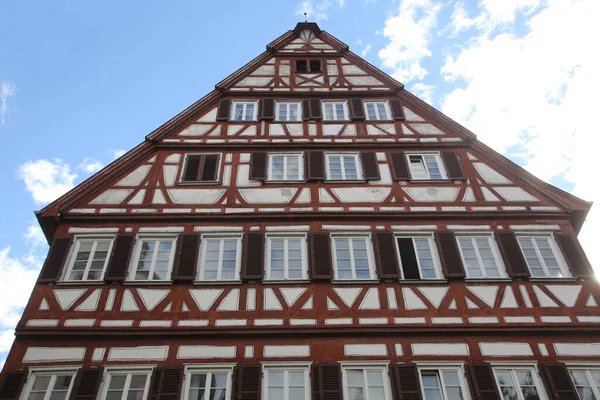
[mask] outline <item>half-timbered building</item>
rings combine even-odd
[[[215,86],[214,90],[147,136],[141,144],[36,214],[51,248],[16,332],[16,338],[3,370],[0,399],[60,400],[197,399],[291,400],[494,399],[600,399],[600,290],[577,238],[590,204],[542,181],[486,146],[472,133],[405,90],[402,85],[350,51],[345,44],[311,23],[301,23],[266,46],[266,51]]]

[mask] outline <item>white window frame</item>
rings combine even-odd
[[[540,400],[549,400],[545,390],[545,387],[542,381],[536,364],[527,362],[521,363],[513,363],[491,362],[492,371],[496,387],[501,397],[501,389],[496,375],[495,370],[500,369],[508,369],[512,370],[513,380],[516,376],[513,370],[531,370],[535,386]],[[522,393],[519,385],[517,394],[518,394],[519,400],[524,400]],[[518,386],[518,380],[514,381],[516,382]]]
[[[267,180],[273,182],[299,182],[305,180],[304,173],[304,155],[301,151],[300,153],[269,153],[268,157]],[[287,179],[287,159],[284,163],[284,172],[283,170],[284,178],[282,179],[276,179],[272,178],[273,174],[273,163],[272,161],[273,157],[295,157],[298,159],[299,171],[299,177],[294,179]]]
[[[411,180],[420,181],[430,181],[447,180],[448,178],[447,172],[443,161],[441,157],[439,152],[405,152],[406,160],[411,176]],[[435,156],[438,168],[440,169],[441,179],[437,179],[431,178],[430,174],[428,170],[425,162],[423,161],[424,168],[429,178],[415,178],[414,176],[415,174],[412,167],[410,160],[410,156],[431,156],[431,155]]]
[[[153,371],[153,366],[142,365],[138,366],[132,366],[107,366],[103,374],[102,387],[100,391],[101,395],[100,399],[105,400],[107,396],[109,385],[110,387],[110,378],[114,375],[123,375],[127,374],[127,376],[121,400],[126,400],[131,380],[131,374],[135,374],[139,375],[146,374],[146,383],[143,396],[144,399],[148,398],[151,382],[151,375]],[[127,388],[127,391],[124,389]]]
[[[244,122],[257,121],[258,113],[258,101],[250,100],[246,101],[240,100],[233,100],[232,103],[230,113],[230,121],[240,122]],[[242,119],[239,120],[235,119],[235,112],[237,104],[242,104],[243,106]],[[247,104],[254,104],[252,119],[246,119],[247,111]]]
[[[182,400],[187,400],[189,393],[191,381],[191,375],[197,373],[201,374],[204,373],[227,373],[226,400],[231,397],[233,388],[232,383],[233,369],[236,364],[193,364],[191,365],[186,365],[184,372],[184,381],[182,391],[183,391]]]
[[[463,397],[463,400],[471,400],[471,394],[466,379],[464,365],[463,363],[442,363],[416,362],[419,373],[419,380],[423,398],[425,400],[425,392],[422,377],[422,371],[436,371],[440,380],[440,387],[442,391],[442,400],[449,400],[442,378],[439,374],[439,370],[453,370],[457,372],[460,386]]]
[[[275,101],[275,120],[282,122],[302,122],[303,116],[302,111],[302,102],[294,101]],[[297,119],[293,120],[289,119],[290,115],[290,109],[291,105],[296,105],[298,109],[297,115]],[[281,118],[279,105],[284,104],[286,105],[286,111],[288,119],[281,120]]]
[[[291,233],[278,233],[274,234],[267,234],[266,247],[266,252],[265,256],[266,260],[265,269],[265,280],[279,281],[283,279],[274,278],[271,277],[271,239],[301,239],[302,269],[302,278],[290,278],[289,275],[288,264],[289,260],[286,258],[284,262],[284,272],[285,276],[283,280],[288,281],[308,280],[308,262],[307,239],[307,234]]]
[[[441,264],[433,233],[423,233],[401,232],[394,232],[394,244],[397,258],[401,273],[402,279],[406,279],[404,276],[404,272],[401,259],[400,249],[398,245],[397,239],[402,238],[408,238],[413,239],[413,248],[414,248],[421,280],[429,280],[444,279],[444,276],[442,272]],[[418,256],[417,249],[414,240],[415,238],[422,239],[427,239],[432,257],[436,276],[433,278],[427,278],[423,277],[421,265],[421,261]]]
[[[127,281],[140,282],[170,282],[172,273],[177,244],[177,236],[169,235],[137,235],[134,246],[133,255],[128,272]],[[167,279],[163,280],[152,280],[154,279],[142,280],[136,279],[136,275],[138,263],[139,262],[142,248],[142,243],[145,241],[152,241],[150,240],[159,241],[171,241],[172,243],[171,252],[169,260],[169,267],[167,271]],[[149,277],[151,277],[154,271],[156,263],[155,255],[159,248],[155,248],[155,252],[153,256],[153,261],[149,273]]]
[[[520,237],[543,237],[549,239],[550,247],[561,271],[564,277],[553,277],[548,274],[548,270],[536,244],[534,249],[538,258],[541,262],[545,277],[531,275],[531,278],[538,279],[556,279],[571,278],[572,274],[556,241],[553,234],[548,232],[515,232],[520,251],[531,274],[530,267],[520,243],[518,239]]]
[[[349,182],[364,181],[363,167],[359,153],[351,152],[326,152],[325,154],[326,180],[329,181]],[[344,164],[342,164],[342,179],[335,179],[331,177],[330,164],[330,157],[334,156],[353,156],[357,172],[357,179],[346,179],[346,169]]]
[[[506,268],[499,250],[496,240],[491,232],[460,232],[455,235],[456,244],[458,248],[464,268],[467,279],[500,279],[507,278]],[[483,265],[479,249],[472,241],[476,238],[487,238],[495,262],[499,273],[499,277],[488,277],[487,272]],[[459,238],[470,237],[472,245],[473,244],[482,277],[475,277],[469,276],[469,268],[467,268],[462,248],[459,242]]]
[[[345,100],[338,100],[336,101],[321,101],[323,121],[348,121],[349,117],[348,102]],[[333,104],[334,115],[334,119],[327,119],[326,110],[325,104]],[[336,104],[343,104],[343,118],[338,118],[336,111]]]
[[[220,182],[221,163],[223,162],[223,153],[219,152],[195,152],[191,153],[185,153],[183,163],[180,169],[179,176],[178,185],[212,185],[219,184]],[[216,177],[214,181],[183,181],[184,177],[185,171],[187,167],[189,157],[192,156],[198,156],[198,155],[202,156],[214,155],[218,155],[218,159],[216,167]]]
[[[115,235],[107,236],[75,236],[69,252],[67,266],[64,270],[61,277],[61,281],[77,283],[78,282],[98,282],[103,281],[105,272],[108,265],[114,244],[115,239]],[[80,280],[74,280],[68,279],[72,272],[73,267],[82,241],[99,241],[97,240],[106,241],[110,240],[110,242],[106,259],[99,279],[95,280],[87,279],[93,257],[88,260],[84,273],[84,279]],[[95,242],[92,249],[95,254],[97,244]]]
[[[571,380],[576,389],[575,383],[571,375],[572,370],[584,371],[586,377],[591,384],[592,391],[596,399],[600,399],[600,387],[596,387],[592,378],[589,371],[595,371],[600,372],[600,364],[593,362],[586,363],[576,362],[565,362]],[[578,396],[580,397],[578,392]]]
[[[381,100],[379,101],[366,101],[362,104],[364,104],[364,110],[366,117],[366,121],[388,121],[392,120],[391,110],[389,104],[388,100]],[[370,119],[369,116],[367,106],[369,104],[373,104],[375,109],[376,119]],[[382,118],[377,107],[377,104],[383,104],[385,109],[386,118]]]
[[[288,400],[288,393],[285,389],[285,376],[284,379],[284,399],[268,399],[268,378],[269,370],[289,370],[304,371],[304,383],[305,395],[303,400],[311,400],[311,391],[310,374],[311,372],[309,368],[312,363],[300,362],[281,363],[273,362],[262,362],[262,372],[263,376],[262,383],[262,394],[261,398],[264,400]]]
[[[378,279],[375,268],[374,253],[371,236],[370,234],[352,233],[336,233],[331,235],[331,251],[333,260],[334,274],[334,280],[343,281],[369,281]],[[364,239],[366,242],[366,248],[369,266],[369,271],[370,277],[366,279],[362,278],[360,279],[356,278],[356,273],[354,256],[352,251],[350,251],[351,257],[351,268],[352,278],[339,278],[336,245],[336,239]]]
[[[73,374],[72,375],[69,388],[67,391],[65,399],[69,399],[73,388],[73,384],[76,378],[76,375],[79,367],[65,366],[63,367],[33,367],[29,369],[26,382],[19,398],[24,400],[28,399],[35,382],[34,376],[63,375]],[[43,400],[49,400],[51,392],[47,390],[45,394]],[[48,388],[55,382],[56,378],[54,376],[49,383]]]
[[[342,376],[342,381],[343,399],[349,399],[348,389],[347,370],[356,369],[363,369],[363,382],[366,383],[364,380],[366,374],[365,370],[377,370],[382,372],[384,392],[385,399],[376,399],[368,397],[368,390],[365,390],[365,400],[392,400],[392,395],[389,374],[389,362],[341,362]]]
[[[239,281],[240,277],[242,252],[242,235],[238,234],[234,234],[230,235],[226,234],[203,234],[201,237],[201,241],[200,248],[201,246],[199,261],[198,259],[199,266],[197,266],[197,281],[214,283],[222,282],[232,282]],[[218,275],[216,280],[208,280],[204,278],[204,272],[207,247],[207,242],[212,239],[237,239],[235,278],[232,280],[224,280],[221,278],[222,274],[222,251],[220,248],[219,263],[217,275]]]

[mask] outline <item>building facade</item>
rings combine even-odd
[[[291,400],[494,399],[600,399],[600,291],[591,268],[576,238],[591,204],[544,183],[478,141],[475,135],[403,89],[402,85],[351,52],[346,45],[312,23],[301,23],[268,45],[265,52],[217,85],[216,89],[146,137],[141,144],[36,214],[51,248],[17,330],[16,338],[3,370],[0,399],[60,400],[197,399]]]

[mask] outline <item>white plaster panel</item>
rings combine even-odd
[[[86,349],[82,347],[35,347],[28,347],[22,361],[24,363],[40,363],[51,362],[74,361],[82,361],[85,355]]]
[[[453,230],[491,230],[491,226],[489,225],[462,225],[448,224],[446,229]]]
[[[263,293],[264,297],[264,310],[283,310],[283,308],[276,296],[271,288],[266,288]]]
[[[290,319],[289,321],[290,325],[295,326],[312,325],[316,325],[317,322],[316,319]]]
[[[70,210],[69,209],[68,213],[77,214],[92,214],[94,213],[96,209],[92,208],[74,208]]]
[[[303,188],[295,202],[297,204],[305,204],[310,203],[311,199],[310,189],[308,188]]]
[[[91,204],[120,204],[127,196],[133,192],[133,189],[108,189],[88,203]]]
[[[577,285],[546,285],[546,288],[563,303],[566,307],[574,307],[581,290],[581,286]]]
[[[101,327],[129,327],[133,326],[133,320],[102,320],[100,324]]]
[[[335,288],[334,286],[333,290],[342,300],[349,308],[353,305],[355,301],[362,289],[363,288]]]
[[[393,310],[399,309],[398,308],[397,299],[395,290],[391,287],[387,287],[386,290],[387,299],[388,305],[388,309]]]
[[[398,318],[394,318],[394,323],[399,324],[425,324],[426,321],[424,317],[400,317]]]
[[[558,356],[600,356],[600,343],[554,343],[553,345]]]
[[[348,325],[352,324],[352,318],[330,318],[325,320],[325,325]]]
[[[533,196],[521,188],[519,187],[494,187],[494,190],[498,192],[502,197],[508,201],[523,202],[537,202],[540,200]]]
[[[438,355],[441,356],[469,356],[469,350],[468,346],[464,343],[412,343],[411,347],[413,355],[418,356]]]
[[[220,296],[224,289],[188,289],[197,306],[199,307],[200,311],[206,311],[211,308],[215,301]]]
[[[577,316],[577,320],[580,322],[587,323],[600,323],[600,316]]]
[[[484,197],[485,201],[492,202],[497,202],[501,200],[496,196],[486,187],[482,187],[481,190]]]
[[[113,307],[115,299],[116,293],[116,289],[110,289],[107,298],[107,300],[105,304],[105,311],[111,311]]]
[[[108,361],[129,361],[152,360],[164,361],[166,359],[169,348],[169,346],[140,346],[136,347],[111,347],[108,354]]]
[[[246,358],[250,358],[254,357],[254,346],[245,346],[244,351],[244,357]]]
[[[167,189],[168,192],[172,200],[175,204],[214,204],[222,196],[226,189]]]
[[[570,323],[572,322],[570,317],[566,316],[541,316],[540,319],[542,323]]]
[[[473,163],[473,164],[478,172],[481,176],[487,183],[494,184],[511,184],[512,182],[486,164],[481,162]]]
[[[359,307],[360,310],[380,310],[381,308],[379,297],[379,289],[373,287],[368,289],[366,294],[361,303]]]
[[[372,226],[368,225],[322,225],[322,229],[324,230],[335,231],[363,231],[370,230]]]
[[[464,320],[460,317],[434,317],[430,319],[433,324],[462,324]]]
[[[458,187],[416,187],[408,188],[408,187],[403,189],[410,197],[416,201],[421,202],[452,202],[456,199],[459,189]]]
[[[597,307],[597,303],[595,299],[592,295],[590,295],[587,300],[585,306],[586,307]]]
[[[503,318],[506,323],[535,323],[535,318],[531,316],[514,316],[508,317],[503,317]]]
[[[421,123],[419,124],[408,124],[408,125],[420,134],[423,135],[444,135],[445,133],[432,124],[425,123]]]
[[[479,345],[481,352],[483,356],[532,356],[533,354],[531,347],[528,343],[499,342],[498,342],[480,342]]]
[[[392,230],[401,231],[431,231],[439,229],[437,225],[392,225],[391,228]]]
[[[280,292],[281,292],[289,308],[293,307],[296,302],[299,298],[307,289],[305,288],[280,288]]]
[[[94,319],[85,319],[81,318],[83,319],[66,319],[64,323],[65,328],[66,327],[92,327],[94,324],[96,320]]]
[[[272,77],[246,77],[236,84],[235,87],[239,87],[240,86],[244,87],[259,86],[266,86],[272,79]]]
[[[262,188],[260,189],[240,189],[239,191],[242,196],[248,202],[258,204],[279,204],[288,203],[294,195],[298,189],[296,188]]]
[[[175,185],[178,166],[174,165],[165,165],[164,167],[163,165],[163,170],[165,185],[168,186],[173,186]]]
[[[57,319],[29,319],[26,324],[26,326],[43,327],[54,327],[58,326],[59,320]]]
[[[93,362],[100,362],[104,359],[104,355],[106,351],[106,348],[95,348],[93,352],[92,359]]]
[[[77,311],[94,311],[97,309],[101,292],[101,289],[96,289],[74,310]]]
[[[44,298],[43,298],[38,309],[40,311],[46,311],[50,309],[50,308],[46,299]]]
[[[182,320],[178,321],[178,326],[187,327],[207,326],[208,326],[209,321],[207,320]]]
[[[252,322],[254,326],[270,326],[283,325],[283,319],[256,319]]]
[[[361,325],[374,325],[387,324],[389,323],[388,319],[384,317],[379,317],[381,318],[358,318],[358,323]]]
[[[512,289],[510,286],[506,286],[503,298],[500,305],[500,308],[518,308],[518,304],[517,303],[516,298]]]
[[[123,296],[120,310],[124,312],[135,312],[140,311],[140,310],[130,290],[126,289],[123,294]]]
[[[418,115],[414,113],[414,112],[406,107],[403,107],[404,114],[407,121],[417,121],[421,122],[425,120],[424,119]]]
[[[218,307],[216,311],[238,311],[239,303],[239,289],[235,288],[230,291],[222,301]]]
[[[134,195],[128,203],[129,204],[142,204],[143,200],[145,196],[146,191],[145,189],[141,189]]]
[[[141,327],[170,327],[172,323],[172,321],[168,320],[144,320],[146,321],[141,321],[139,325]]]
[[[418,287],[417,289],[433,304],[436,309],[439,308],[440,305],[448,290],[448,287]]]
[[[335,201],[334,199],[325,188],[319,188],[319,199],[320,203],[335,203]]]
[[[301,310],[312,310],[313,308],[313,296],[311,296],[302,307]]]
[[[161,189],[155,189],[153,193],[152,203],[155,204],[166,204],[167,202],[165,197]]]
[[[538,348],[541,354],[541,355],[545,357],[549,355],[548,349],[547,349],[546,345],[542,343],[538,343]]]
[[[402,290],[404,301],[405,306],[406,310],[423,310],[428,308],[422,300],[409,288],[403,286]]]
[[[350,64],[351,65],[343,65],[342,67],[342,71],[344,75],[364,75],[368,74],[365,71],[358,67],[354,65]]]
[[[479,324],[495,324],[499,323],[499,321],[497,317],[469,317],[469,321],[470,323]]]
[[[229,319],[225,320],[216,320],[215,322],[215,326],[243,326],[247,325],[247,320],[245,319]]]
[[[532,302],[525,286],[520,285],[519,288],[525,304],[527,308],[532,308],[533,306]]]
[[[178,136],[201,136],[205,134],[212,129],[216,125],[208,124],[191,124],[186,128],[179,133]]]
[[[243,231],[243,227],[241,226],[195,226],[194,229],[195,232],[241,232]]]
[[[353,76],[345,76],[346,80],[352,85],[359,86],[368,86],[372,85],[377,86],[383,85],[383,83],[375,78],[371,76],[359,76],[361,77]]]
[[[177,163],[180,161],[181,157],[182,156],[178,153],[174,153],[166,157],[164,162],[167,163]],[[216,108],[215,111],[216,113]]]
[[[387,348],[387,344],[344,344],[344,352],[346,356],[388,356]]]
[[[299,357],[310,357],[310,345],[265,345],[263,349],[263,356],[266,358]]]
[[[115,186],[139,186],[146,177],[151,167],[150,165],[141,165],[115,184]]]
[[[152,311],[167,295],[171,291],[168,289],[137,289],[138,293],[143,301],[144,305],[148,311]]]
[[[494,308],[494,304],[499,287],[495,285],[493,286],[467,286],[467,289],[473,293],[491,308]]]
[[[327,309],[332,311],[339,310],[339,308],[328,296],[327,301]]]
[[[380,203],[388,196],[391,191],[391,188],[375,188],[353,187],[351,188],[333,188],[332,190],[337,197],[343,202],[355,202]]]
[[[531,225],[509,225],[510,230],[525,231],[551,231],[560,230],[560,226],[558,225],[553,224],[545,225],[535,225],[529,224]]]
[[[88,289],[53,289],[54,295],[59,305],[64,312],[71,307]]]
[[[560,306],[557,304],[537,286],[533,286],[534,292],[536,296],[537,297],[541,307],[546,308],[555,308]]]

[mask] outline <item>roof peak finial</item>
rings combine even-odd
[[[307,12],[304,12],[305,20],[305,22],[308,22],[307,17]]]

